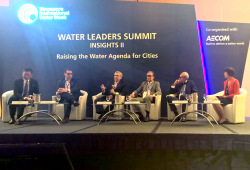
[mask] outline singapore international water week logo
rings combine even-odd
[[[66,20],[68,15],[70,15],[70,11],[64,11],[64,8],[58,8],[52,7],[54,8],[48,7],[40,7],[36,8],[34,5],[30,4],[25,4],[20,7],[18,11],[18,16],[21,22],[25,23],[26,24],[30,24],[34,22],[38,18],[41,20]]]
[[[23,23],[28,24],[32,23],[37,19],[38,15],[38,11],[36,7],[34,5],[30,4],[26,4],[24,5],[19,8],[18,15],[19,18]]]

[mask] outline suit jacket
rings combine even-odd
[[[117,85],[117,86],[114,90],[114,91],[119,93],[120,95],[125,96],[127,92],[127,87],[126,83],[122,80],[120,80]],[[104,92],[101,93],[104,95],[113,95],[114,98],[114,94],[111,94],[110,91],[112,89],[112,85],[114,85],[114,81],[111,81],[107,83],[106,88]]]
[[[14,85],[14,96],[15,96],[19,99],[23,99],[23,95],[22,97],[24,82],[23,78],[19,78],[21,79],[15,80]],[[29,95],[33,95],[33,93],[38,94],[39,94],[39,89],[38,82],[36,80],[32,79],[30,79],[29,86]]]
[[[70,88],[72,95],[76,96],[80,96],[82,95],[80,91],[79,83],[78,83],[77,79],[73,78],[71,78],[70,83]],[[66,80],[64,79],[60,80],[58,83],[58,87],[57,89],[61,88],[65,88],[65,86]]]
[[[198,92],[198,91],[193,81],[191,80],[187,80],[186,84],[185,82],[186,86],[185,91],[186,94],[190,94]],[[170,94],[176,94],[176,96],[179,96],[181,89],[184,84],[185,83],[178,83],[180,84],[176,84],[174,88],[171,87],[169,93]]]
[[[150,95],[160,95],[162,94],[160,86],[160,83],[157,81],[153,81],[151,86],[150,87]],[[147,87],[148,83],[149,82],[145,81],[143,82],[142,82],[140,87],[132,93],[136,94],[134,95],[137,96],[142,96],[143,92],[147,91]]]
[[[240,85],[238,80],[232,77],[230,81],[230,84],[228,86],[228,91],[229,95],[227,97],[233,98],[235,94],[236,95],[240,94]],[[225,89],[228,82],[228,81],[227,79],[224,83],[224,95],[222,96],[225,96]]]

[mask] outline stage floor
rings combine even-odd
[[[133,121],[127,120],[117,121],[113,120],[97,125],[97,121],[90,120],[76,121],[71,121],[68,123],[59,125],[55,122],[48,118],[41,117],[34,121],[27,121],[22,125],[18,125],[14,126],[7,123],[0,123],[0,134],[62,134],[60,133],[67,134],[112,134],[116,133],[125,134],[136,134],[140,133],[145,134],[208,134],[212,134],[245,135],[250,135],[250,118],[246,118],[246,122],[242,124],[228,124],[218,125],[213,122],[214,127],[211,126],[207,121],[199,117],[197,121],[177,122],[170,126],[170,121],[164,119],[157,121],[144,122],[140,122],[136,125]]]
[[[60,125],[48,118],[43,117],[39,117],[37,121],[28,121],[21,125],[12,126],[7,123],[0,122],[0,151],[6,144],[9,148],[13,144],[23,148],[23,146],[44,145],[64,145],[75,169],[86,169],[95,170],[99,169],[104,170],[119,169],[154,170],[165,169],[169,170],[198,169],[223,169],[228,170],[249,169],[250,165],[249,161],[250,155],[250,120],[248,117],[245,123],[241,124],[232,124],[216,125],[213,121],[214,127],[211,126],[207,121],[199,117],[197,121],[177,122],[172,125],[170,121],[163,119],[158,121],[142,122],[137,125],[132,121],[128,120],[118,121],[111,121],[98,125],[96,121],[91,120],[75,121],[70,121],[69,123]],[[19,151],[27,151],[25,149]]]

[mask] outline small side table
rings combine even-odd
[[[182,104],[201,104],[202,106],[202,110],[196,110],[188,112],[184,112],[176,116],[172,122],[171,121],[171,125],[173,124],[178,117],[182,117],[181,118],[179,122],[181,122],[183,116],[185,116],[191,113],[196,113],[201,116],[205,118],[210,124],[213,128],[214,127],[210,120],[207,118],[210,117],[214,120],[217,125],[218,125],[218,123],[214,118],[214,117],[207,112],[206,113],[203,109],[203,105],[206,104],[221,104],[217,102],[202,102],[204,103],[198,102],[193,102],[189,103],[186,101],[176,101],[178,102],[173,101],[172,103],[167,103],[170,104],[181,104],[182,107]]]
[[[57,117],[61,122],[62,120],[59,116],[54,113],[51,113],[51,110],[50,105],[54,105],[54,106],[59,103],[55,102],[56,101],[42,101],[40,102],[35,102],[30,104],[33,105],[31,104],[38,105],[48,105],[48,110],[43,110],[33,111],[33,110],[30,112],[23,115],[18,119],[17,120],[14,125],[15,125],[23,119],[23,122],[34,114],[44,114],[50,117],[56,121],[58,125],[60,125],[59,120],[58,122]]]

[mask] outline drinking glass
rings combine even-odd
[[[56,95],[56,100],[58,103],[61,99],[61,96],[60,95]]]
[[[204,101],[208,100],[207,99],[207,95],[205,93],[203,96]]]
[[[33,100],[33,95],[29,95],[28,98],[29,96],[29,102],[31,102],[32,104]]]
[[[130,99],[130,95],[126,96],[126,101],[129,101]]]
[[[106,102],[107,100],[109,103],[110,99],[110,98],[107,94],[106,98]]]
[[[187,101],[188,101],[189,104],[191,101],[191,95],[190,94],[186,94],[185,96]]]

